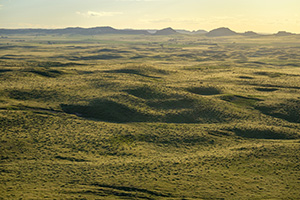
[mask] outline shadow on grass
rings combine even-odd
[[[124,191],[129,192],[138,192],[145,193],[151,195],[163,197],[170,197],[167,195],[163,194],[159,192],[147,190],[148,189],[143,189],[135,187],[120,186],[110,185],[95,183],[93,183],[92,186],[94,186],[102,188],[108,188],[116,190]],[[127,194],[126,196],[128,196]]]
[[[124,90],[128,93],[139,98],[146,99],[146,100],[153,99],[164,99],[172,96],[160,91],[160,89],[158,88],[152,87],[145,85],[146,86],[138,87],[139,88]]]
[[[101,49],[90,52],[93,53],[100,53],[104,52],[117,53],[130,53],[130,51],[120,50],[115,49],[111,49],[103,48],[105,49]]]
[[[195,94],[204,95],[215,95],[220,94],[222,93],[220,89],[210,86],[202,86],[198,87],[192,87],[187,89],[187,91],[188,91]]]
[[[253,77],[249,76],[239,76],[239,78],[244,79],[255,79]]]
[[[104,72],[109,73],[116,73],[131,74],[138,75],[143,77],[150,78],[161,78],[159,77],[148,75],[147,75],[141,72],[140,70],[136,69],[120,69],[118,70],[109,70]]]
[[[152,191],[147,189],[140,188],[132,186],[121,186],[96,183],[92,183],[89,185],[84,185],[87,186],[85,187],[90,186],[84,190],[74,191],[65,191],[65,193],[78,194],[91,195],[95,195],[99,197],[103,197],[112,196],[117,199],[121,198],[124,199],[143,199],[152,200],[163,197],[168,198],[173,197],[173,195],[169,194],[164,194],[156,191]]]
[[[113,101],[102,99],[92,100],[88,105],[71,105],[61,104],[61,108],[62,108],[64,112],[71,114],[75,114],[80,117],[96,119],[97,120],[112,122],[120,123],[129,122],[140,122],[149,120],[148,117],[141,113],[135,110],[130,108],[127,106]]]
[[[259,105],[255,107],[258,110],[267,115],[278,118],[283,119],[290,122],[295,123],[300,123],[300,100],[287,100],[284,102],[271,105]]]
[[[37,90],[10,90],[12,91],[8,91],[8,96],[11,98],[19,100],[26,100],[39,99],[48,100],[56,98],[59,96],[59,93],[55,91]]]
[[[3,73],[12,71],[14,70],[8,69],[0,69],[0,73]]]
[[[254,128],[250,129],[250,128],[248,129],[232,129],[231,131],[235,133],[235,135],[247,138],[262,139],[295,139],[299,138],[299,135],[291,134],[288,133],[283,130],[277,130],[270,128],[271,129],[258,128]]]
[[[123,58],[123,56],[116,54],[106,54],[104,55],[94,55],[90,56],[76,57],[70,58],[70,60],[105,60],[118,59]]]
[[[224,118],[221,111],[213,110],[209,107],[204,106],[199,106],[199,102],[190,99],[172,100],[167,99],[163,100],[149,100],[145,103],[144,107],[133,105],[128,105],[111,100],[103,99],[97,99],[92,101],[85,105],[74,105],[62,104],[60,105],[63,111],[69,114],[74,114],[80,117],[86,118],[92,120],[96,120],[116,123],[139,122],[151,122],[174,123],[210,123],[223,122],[229,119]]]
[[[5,56],[1,56],[0,59],[1,61],[1,59],[6,60],[23,60],[24,58],[24,56],[20,55],[3,55]]]
[[[276,88],[265,88],[259,87],[261,88],[255,88],[255,90],[263,92],[271,92],[279,90]]]
[[[170,72],[166,70],[154,68],[155,67],[145,66],[134,66],[132,67],[124,68],[113,70],[108,70],[104,72],[109,73],[114,73],[131,74],[138,75],[149,78],[160,78],[161,75],[166,75],[170,74]]]
[[[220,98],[223,100],[237,105],[244,106],[251,106],[251,107],[256,105],[257,102],[263,101],[263,100],[256,98],[248,97],[237,95],[233,95],[229,94],[231,95],[225,95]]]
[[[59,76],[64,74],[64,72],[58,70],[54,70],[41,68],[35,68],[27,70],[29,72],[42,76],[50,78],[55,78]]]

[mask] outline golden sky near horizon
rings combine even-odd
[[[196,30],[203,29],[208,31],[220,27],[228,27],[233,30],[238,32],[253,31],[261,33],[274,33],[280,31],[286,31],[296,33],[300,33],[300,0],[0,0],[0,28],[49,28],[82,27],[109,26],[121,29],[125,28],[144,29],[159,29],[169,27],[176,29]]]

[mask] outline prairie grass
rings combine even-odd
[[[300,36],[279,37],[268,36],[258,37],[235,37],[207,38],[203,36],[133,36],[127,35],[85,36],[16,36],[0,39],[0,199],[297,199],[300,195],[300,123],[300,63]]]

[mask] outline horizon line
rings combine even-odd
[[[95,26],[89,27],[71,26],[62,27],[50,28],[46,28],[30,27],[24,28],[26,27],[12,28],[0,28],[0,29],[13,30],[20,30],[24,29],[35,30],[54,30],[59,29],[78,28],[84,29],[99,28],[112,28],[118,30],[146,30],[144,31],[151,30],[161,30],[165,29],[170,28],[174,30],[182,30],[192,32],[190,33],[195,32],[200,30],[209,32],[218,29],[223,28],[227,28],[237,33],[242,33],[253,32],[259,34],[274,34],[278,33],[283,32],[294,34],[300,34],[300,33],[286,31],[284,30],[280,30],[276,32],[271,33],[269,32],[257,32],[249,30],[247,31],[241,32],[237,32],[233,30],[228,27],[225,27],[225,26],[212,29],[208,31],[204,29],[190,30],[191,29],[177,28],[167,27],[159,29],[160,28],[120,28],[116,28],[112,26],[106,25],[104,26]]]

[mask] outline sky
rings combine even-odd
[[[54,28],[77,27],[85,27],[110,26],[119,29],[129,28],[138,29],[159,29],[170,27],[177,29],[196,30],[203,29],[209,31],[216,28],[223,27],[227,27],[238,32],[253,31],[261,33],[275,33],[279,31],[286,31],[296,33],[300,33],[300,0],[0,0],[0,28]]]

